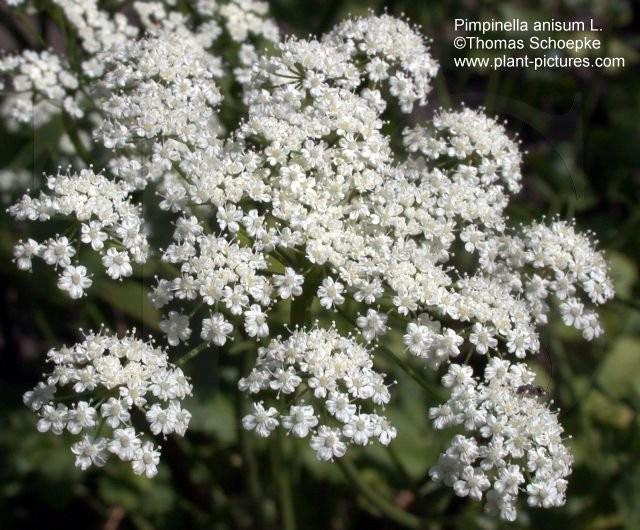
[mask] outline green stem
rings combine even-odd
[[[413,481],[406,470],[405,467],[392,444],[385,446],[387,452],[393,464],[402,477],[402,480],[407,483],[412,483]]]
[[[439,399],[439,397],[430,386],[415,370],[410,364],[392,351],[380,345],[380,350],[384,353],[399,367],[420,385],[431,396]],[[336,308],[338,314],[342,317],[355,328],[357,328],[356,322],[350,316],[346,314],[341,307]]]
[[[97,423],[96,429],[94,435],[94,439],[98,439],[101,433],[104,426],[106,420],[103,416],[98,424]]]
[[[254,508],[257,525],[260,529],[268,526],[263,503],[264,497],[259,471],[251,439],[246,430],[242,427],[242,423],[244,396],[238,393],[236,397],[236,417],[239,440],[243,466],[245,471],[244,475],[250,498]],[[247,373],[250,368],[252,350],[246,348],[242,355],[242,373]]]
[[[465,357],[464,364],[466,364],[468,365],[471,358],[474,352],[474,348],[471,344]]]
[[[33,38],[37,46],[43,49],[48,48],[48,44],[44,40],[40,34],[34,29],[28,17],[23,13],[18,10],[15,14],[17,18],[22,26],[24,28],[31,38]]]
[[[207,342],[203,342],[188,352],[174,363],[178,366],[182,366],[183,365],[195,357],[210,345]]]
[[[84,146],[79,136],[77,128],[70,117],[65,113],[62,114],[64,128],[75,149],[77,154],[88,167],[92,165],[91,156]]]
[[[452,105],[451,99],[446,83],[442,74],[437,76],[434,80],[434,88],[439,100],[439,103],[446,108],[450,108]]]
[[[347,458],[343,457],[336,460],[338,466],[348,480],[362,495],[367,501],[371,504],[385,517],[401,526],[408,528],[420,528],[422,524],[421,520],[416,516],[405,511],[397,507],[378,493],[367,484],[365,480],[361,477],[353,463]]]
[[[296,325],[303,327],[310,323],[310,311],[312,303],[318,287],[322,279],[322,268],[317,268],[307,274],[306,273],[303,287],[303,291],[301,295],[292,299],[290,309],[290,316],[289,323],[293,329]]]
[[[439,399],[439,397],[435,391],[431,387],[415,370],[406,360],[387,348],[381,347],[381,351],[387,355],[390,359],[415,381],[432,397]]]
[[[204,304],[205,303],[201,302],[200,303],[196,305],[189,315],[189,318],[193,318],[200,310],[204,305]]]
[[[284,457],[284,440],[282,431],[278,431],[278,437],[271,443],[271,458],[272,470],[278,490],[278,497],[280,505],[281,524],[283,530],[292,530],[296,529],[295,512],[293,502],[289,467]],[[302,327],[309,322],[309,315],[315,292],[322,276],[322,270],[320,269],[314,273],[306,275],[302,294],[291,301],[289,324],[292,329],[296,326]]]
[[[275,478],[278,491],[278,498],[280,506],[281,526],[282,530],[295,530],[296,526],[291,484],[288,468],[284,463],[283,438],[280,430],[278,436],[271,445],[271,457],[272,471]]]

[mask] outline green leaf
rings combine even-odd
[[[134,281],[128,281],[118,282],[101,279],[95,281],[95,295],[115,308],[120,310],[128,316],[133,318],[141,322],[146,326],[155,330],[159,330],[159,312],[150,302],[147,288],[138,282]]]
[[[634,418],[634,413],[632,409],[624,404],[612,399],[596,390],[589,393],[585,401],[585,409],[592,418],[602,425],[610,428],[619,429],[625,429],[629,427]]]
[[[229,445],[235,443],[237,434],[235,425],[234,410],[233,405],[228,397],[220,393],[216,393],[211,399],[199,401],[194,400],[189,405],[189,409],[192,414],[190,429],[195,430],[200,430],[205,432],[214,434],[221,442]]]
[[[615,288],[616,294],[624,298],[628,298],[632,297],[632,290],[633,286],[637,280],[637,272],[635,263],[623,254],[615,251],[607,251],[607,258],[610,264],[611,275]]]
[[[625,337],[618,340],[613,347],[602,364],[598,376],[598,381],[602,388],[612,396],[618,398],[634,396],[638,390],[638,384],[640,381],[640,340]]]

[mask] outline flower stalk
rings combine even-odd
[[[403,527],[414,529],[421,528],[422,524],[420,518],[401,509],[375,491],[361,476],[352,461],[348,458],[342,458],[335,461],[350,484],[354,486],[361,495],[385,517]]]

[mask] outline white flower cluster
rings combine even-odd
[[[479,109],[438,110],[431,120],[405,129],[394,139],[388,134],[389,104],[397,103],[404,113],[425,102],[438,67],[422,34],[406,22],[387,15],[349,19],[320,39],[289,38],[276,44],[274,52],[257,52],[260,39],[277,40],[276,26],[267,18],[267,3],[253,0],[197,0],[190,14],[167,2],[133,2],[144,36],[117,12],[99,12],[96,1],[55,0],[83,42],[82,66],[71,65],[97,108],[90,133],[108,152],[108,172],[96,174],[91,170],[48,178],[49,193],[25,197],[8,211],[18,219],[72,218],[71,231],[41,243],[29,238],[15,246],[17,267],[30,270],[33,256],[63,270],[58,285],[77,299],[92,282],[86,269],[73,261],[79,241],[101,253],[107,275],[115,280],[132,274],[131,261],[144,263],[149,252],[141,210],[131,197],[148,187],[174,225],[172,239],[158,252],[164,262],[151,295],[152,304],[165,311],[158,325],[170,346],[178,347],[198,336],[204,341],[193,350],[226,345],[240,335],[254,341],[259,355],[254,369],[239,382],[240,389],[255,397],[252,412],[243,419],[244,427],[266,438],[279,427],[295,437],[306,438],[321,461],[343,457],[349,446],[391,442],[397,432],[381,411],[390,399],[389,385],[374,367],[373,349],[391,330],[402,331],[406,351],[434,369],[448,366],[442,383],[453,391],[450,400],[430,411],[436,427],[464,428],[430,472],[461,495],[479,499],[486,493],[487,509],[513,521],[518,494],[525,491],[532,506],[562,505],[571,464],[556,417],[536,394],[532,373],[521,360],[540,350],[539,331],[554,310],[589,341],[602,333],[595,307],[614,296],[607,266],[592,234],[578,235],[573,224],[556,219],[510,228],[504,209],[520,187],[522,158],[518,141],[510,138],[502,124]],[[41,430],[85,432],[86,437],[74,446],[80,467],[103,463],[108,451],[133,462],[136,472],[154,474],[157,449],[141,442],[130,423],[131,413],[141,409],[153,434],[184,433],[189,416],[178,403],[191,389],[180,370],[169,365],[165,352],[135,339],[90,335],[82,345],[49,354],[57,369],[26,399],[39,413]],[[67,91],[78,88],[52,55],[52,66],[40,64],[48,55],[3,59],[4,71],[22,71],[12,81],[29,93],[39,91],[64,104]],[[54,386],[71,385],[77,393],[96,391],[100,406],[84,400],[69,408],[53,399]],[[232,71],[242,91],[238,99],[227,103],[221,95]],[[346,336],[319,323],[334,320],[336,311],[354,329]],[[289,337],[274,337],[285,311],[293,315]],[[315,326],[295,319],[319,307],[323,314]],[[481,382],[463,361],[475,354],[473,365],[487,365]],[[104,421],[113,431],[109,439],[87,432]],[[217,57],[218,37],[226,32],[231,52]],[[224,105],[234,106],[242,99],[244,113],[229,120]]]
[[[35,127],[40,127],[49,121],[53,115],[58,114],[61,109],[75,118],[81,118],[84,114],[79,102],[80,96],[78,92],[79,83],[77,77],[70,68],[64,65],[59,57],[48,51],[36,52],[29,49],[18,55],[9,55],[0,59],[0,73],[10,77],[10,93],[3,100],[1,112],[10,130],[17,130],[25,124]]]
[[[14,255],[18,268],[31,271],[33,257],[40,257],[49,265],[63,269],[58,285],[73,298],[80,298],[92,283],[85,266],[72,264],[72,260],[77,254],[77,244],[84,243],[100,253],[107,275],[114,279],[130,276],[133,272],[131,262],[144,263],[148,255],[148,243],[143,230],[143,221],[139,206],[132,203],[130,187],[121,181],[112,181],[102,174],[96,174],[89,168],[74,174],[60,172],[47,178],[49,193],[41,192],[38,198],[32,198],[27,194],[17,203],[8,209],[9,213],[20,220],[43,221],[53,218],[72,218],[78,226],[71,225],[75,236],[57,236],[40,243],[30,238],[27,242],[19,241],[15,248]]]
[[[32,390],[24,394],[24,401],[38,416],[37,430],[41,432],[52,432],[59,435],[66,431],[81,438],[70,447],[76,457],[75,464],[81,469],[103,466],[111,454],[126,462],[130,462],[134,473],[152,477],[156,475],[160,456],[160,447],[144,437],[142,431],[137,431],[133,423],[137,416],[146,421],[150,432],[154,435],[177,433],[183,437],[191,418],[190,412],[182,407],[181,401],[191,394],[192,387],[182,370],[169,362],[165,351],[130,335],[121,338],[101,333],[89,333],[82,342],[70,347],[50,350],[47,356],[54,369]]]
[[[226,34],[233,42],[253,50],[256,43],[267,41],[276,42],[279,38],[277,25],[268,15],[268,2],[254,0],[198,0],[192,3],[192,9],[188,13],[169,2],[148,1],[134,1],[133,7],[142,21],[144,29],[151,32],[161,29],[176,33],[190,40],[195,40],[201,47],[209,49],[216,46],[219,37]]]
[[[547,508],[564,504],[567,485],[566,477],[571,473],[572,458],[563,442],[563,428],[559,425],[556,413],[552,412],[542,400],[541,389],[533,385],[535,375],[523,364],[494,358],[486,365],[483,382],[473,378],[473,370],[467,366],[452,364],[442,380],[444,386],[451,389],[451,396],[447,402],[430,410],[429,414],[437,430],[460,425],[465,434],[455,435],[450,445],[429,472],[431,478],[453,488],[457,495],[479,500],[486,494],[486,510],[510,521],[516,518],[516,501],[521,493],[526,494],[529,506]]]
[[[465,107],[460,111],[439,111],[429,125],[433,130],[430,134],[421,126],[405,130],[404,141],[409,152],[419,152],[430,159],[448,162],[449,167],[455,166],[454,180],[477,177],[476,185],[485,188],[501,180],[510,192],[519,191],[521,177],[520,168],[522,159],[518,144],[508,137],[504,128],[493,119],[481,113]]]
[[[611,280],[608,276],[608,266],[602,253],[595,251],[591,240],[588,235],[577,233],[573,225],[564,221],[557,221],[549,226],[542,224],[533,224],[525,229],[523,240],[524,252],[528,263],[539,272],[527,286],[527,297],[534,302],[543,299],[551,292],[559,302],[563,322],[580,330],[587,341],[603,334],[597,313],[593,310],[586,309],[586,304],[600,305],[613,298],[614,292]]]
[[[147,31],[165,30],[184,40],[186,47],[210,48],[225,30],[231,39],[246,46],[241,64],[247,67],[252,62],[245,59],[254,56],[246,50],[255,50],[252,42],[259,38],[274,42],[278,40],[278,27],[268,16],[268,3],[252,0],[199,0],[192,16],[181,11],[175,2],[160,2],[153,0],[140,0],[133,2],[131,7],[139,18],[142,28],[137,27],[122,11],[118,2],[107,8],[95,0],[52,0],[52,8],[59,10],[69,31],[79,40],[80,48],[73,51],[73,58],[80,64],[68,65],[57,54],[47,50],[39,52],[28,50],[16,55],[9,55],[0,59],[0,74],[9,74],[12,92],[3,102],[1,113],[10,128],[15,131],[22,123],[39,127],[63,110],[73,118],[80,118],[89,112],[80,87],[79,78],[100,79],[104,74],[106,53],[136,40]],[[38,8],[30,2],[13,0],[9,6],[20,10]],[[209,54],[209,61],[219,62],[218,58]],[[100,114],[91,113],[92,119],[99,120]],[[94,87],[90,83],[84,92],[91,92]]]
[[[203,235],[204,230],[195,217],[181,218],[177,221],[172,244],[164,251],[163,260],[180,266],[180,274],[171,280],[160,279],[151,295],[154,306],[161,308],[173,301],[180,303],[199,301],[196,307],[205,306],[216,311],[203,320],[201,338],[217,345],[223,345],[234,328],[219,311],[223,308],[233,319],[243,316],[245,334],[258,340],[269,335],[268,309],[279,300],[292,299],[302,294],[303,277],[288,266],[282,274],[266,275],[268,266],[264,253],[225,238],[211,235]],[[161,322],[161,328],[167,335],[168,341],[172,346],[191,337],[190,317],[171,310],[167,318]],[[238,218],[252,235],[257,218],[254,210]],[[238,224],[230,217],[226,221]]]
[[[94,136],[106,147],[124,151],[123,155],[111,160],[111,169],[114,174],[141,187],[149,180],[156,180],[168,171],[174,169],[173,164],[183,159],[192,146],[204,151],[216,144],[216,117],[214,110],[222,98],[213,78],[221,76],[220,60],[207,53],[192,37],[165,30],[152,37],[126,43],[103,54],[105,73],[99,88],[107,97],[99,102],[106,118],[94,132]],[[128,151],[134,156],[127,156]]]
[[[97,0],[52,0],[53,4],[59,8],[79,39],[82,47],[89,54],[95,54],[137,36],[138,30],[128,22],[127,17],[122,13],[117,12],[113,14],[99,8]],[[100,69],[95,59],[81,65],[84,73],[91,76],[99,75]]]
[[[424,38],[419,32],[419,27],[413,28],[402,20],[385,14],[378,17],[372,17],[349,19],[335,27],[323,40],[332,44],[342,52],[346,53],[358,66],[365,78],[375,86],[386,85],[391,96],[397,98],[403,112],[410,112],[415,103],[424,104],[431,89],[431,80],[437,73],[439,66],[430,54]]]
[[[384,374],[374,370],[372,353],[349,336],[341,336],[335,328],[323,329],[318,327],[309,329],[296,329],[286,341],[278,338],[258,350],[258,361],[250,374],[239,381],[239,389],[252,395],[261,394],[277,407],[266,405],[263,400],[254,402],[252,412],[243,418],[243,426],[266,438],[279,426],[295,437],[310,438],[309,444],[320,461],[343,457],[350,445],[363,446],[375,441],[387,446],[396,436],[396,430],[378,410],[389,402],[390,395]]]
[[[356,26],[360,36],[390,26],[387,18],[367,17],[338,27],[329,37],[320,41],[291,39],[280,45],[280,54],[260,60],[247,94],[249,117],[240,129],[238,139],[252,147],[259,158],[252,177],[265,183],[246,186],[254,200],[264,200],[266,191],[273,215],[300,236],[308,261],[320,265],[329,264],[337,276],[324,279],[338,289],[330,298],[322,295],[322,307],[333,308],[348,292],[358,302],[374,307],[389,299],[392,307],[364,309],[357,320],[366,340],[380,339],[388,328],[385,314],[390,309],[410,319],[405,339],[409,350],[435,367],[462,351],[465,337],[469,347],[482,354],[503,345],[518,358],[539,351],[537,326],[545,323],[549,307],[544,300],[545,292],[532,289],[537,280],[560,274],[560,267],[571,267],[572,262],[555,260],[536,266],[535,251],[544,252],[544,246],[529,248],[527,227],[520,234],[508,232],[504,212],[509,196],[519,189],[521,156],[518,146],[495,120],[471,109],[438,112],[431,126],[410,128],[403,133],[409,160],[398,164],[392,157],[389,138],[382,134],[383,114],[386,106],[381,91],[362,86],[368,71],[348,44]],[[573,251],[591,258],[593,285],[603,296],[589,300],[596,305],[612,296],[606,265],[588,238],[567,240]],[[477,258],[470,273],[456,280],[451,265],[459,242]],[[588,339],[597,336],[600,330],[595,312],[586,310],[589,319],[580,322]],[[412,30],[403,21],[394,21],[403,30],[388,33],[403,42]],[[390,47],[363,46],[366,50],[394,54]],[[561,271],[573,278],[578,271]],[[432,69],[422,68],[427,78]]]
[[[223,4],[217,0],[198,0],[196,9],[202,14],[212,16],[218,14],[232,39],[237,42],[245,42],[250,35],[262,37],[267,40],[274,42],[278,40],[278,29],[274,21],[268,18],[268,2],[256,0],[231,0]]]

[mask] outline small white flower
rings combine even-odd
[[[560,311],[564,324],[568,326],[573,326],[578,329],[582,329],[584,322],[583,314],[584,312],[584,305],[578,300],[574,298],[569,298],[560,305]]]
[[[370,419],[368,414],[354,414],[348,422],[343,426],[342,431],[345,437],[352,439],[355,444],[360,445],[367,445],[370,437],[374,436],[375,432],[375,424]]]
[[[247,377],[239,379],[238,387],[241,391],[255,394],[264,388],[267,378],[264,373],[254,368]]]
[[[273,390],[280,391],[286,394],[292,394],[300,384],[302,380],[296,373],[293,367],[289,367],[285,370],[280,368],[275,371],[272,376],[273,377],[270,383],[270,388]]]
[[[305,278],[301,275],[296,273],[291,267],[286,267],[284,275],[273,275],[273,283],[277,288],[278,294],[282,299],[286,299],[302,295],[302,286]]]
[[[490,487],[490,483],[485,474],[480,469],[475,469],[471,466],[466,466],[462,472],[460,479],[455,482],[453,488],[456,494],[462,497],[469,496],[476,500],[480,500],[482,497],[482,492],[486,490]]]
[[[64,405],[59,403],[55,407],[51,405],[45,405],[41,412],[41,417],[37,423],[37,430],[40,432],[46,432],[50,430],[55,434],[62,434],[66,425],[68,417],[68,408]]]
[[[102,230],[103,226],[97,221],[92,221],[88,224],[84,223],[81,226],[81,241],[86,244],[90,244],[93,250],[98,251],[104,249],[104,243],[108,238],[108,234]]]
[[[179,403],[174,401],[170,404],[169,409],[169,417],[174,426],[176,433],[181,436],[184,436],[191,420],[192,414],[187,410],[181,407]]]
[[[336,386],[336,375],[334,371],[329,368],[323,367],[319,367],[314,371],[314,375],[309,379],[308,384],[311,389],[313,389],[314,396],[317,398],[325,398],[327,394],[334,391]]]
[[[149,296],[152,303],[158,310],[168,304],[173,298],[171,290],[172,283],[165,279],[159,279],[157,286],[153,287]]]
[[[70,433],[75,434],[79,434],[83,429],[87,429],[96,426],[96,410],[84,401],[80,401],[75,408],[69,410],[67,428]]]
[[[76,456],[75,465],[84,471],[92,465],[99,467],[103,467],[106,462],[108,457],[105,450],[106,446],[106,442],[104,438],[99,438],[95,440],[90,435],[85,435],[82,439],[71,446],[71,450]]]
[[[48,241],[43,253],[43,258],[47,264],[55,266],[68,267],[71,263],[71,259],[75,254],[75,250],[66,237],[61,237],[56,240],[52,239]]]
[[[356,412],[356,405],[350,402],[348,395],[343,393],[332,393],[326,401],[326,409],[339,420],[344,423],[349,422]]]
[[[290,407],[289,414],[282,417],[282,426],[297,437],[302,438],[306,437],[309,433],[311,429],[315,427],[318,423],[318,419],[314,413],[313,407],[309,405],[304,405],[298,406],[294,405]]]
[[[87,268],[81,265],[77,266],[70,266],[65,267],[58,281],[58,287],[62,290],[67,291],[72,299],[79,299],[85,294],[84,290],[89,288],[92,284],[92,280],[87,274]]]
[[[256,337],[260,338],[269,335],[269,328],[267,322],[267,315],[264,313],[259,305],[253,304],[245,313],[245,330],[250,337]]]
[[[233,315],[238,315],[242,314],[243,308],[247,306],[249,302],[249,299],[241,285],[237,285],[232,289],[228,286],[225,287],[223,300],[227,308],[231,313]]]
[[[118,427],[121,423],[126,425],[130,420],[130,414],[125,400],[110,397],[106,402],[101,405],[100,410],[101,415],[104,419],[107,425],[114,429]]]
[[[469,336],[469,341],[475,345],[476,351],[480,354],[486,354],[489,349],[494,349],[498,343],[497,339],[493,336],[492,330],[479,323],[475,323]]]
[[[152,442],[147,441],[137,453],[132,463],[132,470],[138,475],[144,475],[148,478],[153,478],[157,473],[157,465],[159,464],[160,452],[155,449]]]
[[[368,309],[366,316],[359,316],[356,321],[358,326],[361,329],[364,340],[371,341],[385,333],[387,328],[386,326],[387,316],[372,309]]]
[[[509,466],[500,470],[499,475],[493,486],[496,491],[504,495],[511,495],[516,496],[519,491],[520,484],[524,483],[525,479],[520,470],[520,467],[516,465],[509,465]]]
[[[266,410],[260,401],[259,403],[253,403],[253,409],[252,413],[247,415],[242,418],[242,424],[245,430],[255,430],[256,434],[262,437],[268,437],[270,434],[279,424],[277,417],[278,414],[275,408],[270,407]]]
[[[181,341],[186,342],[191,335],[191,330],[189,326],[189,317],[175,311],[170,311],[167,319],[160,321],[159,326],[162,331],[166,334],[168,343],[172,346],[177,346]]]
[[[380,443],[385,446],[389,445],[393,439],[397,438],[397,429],[389,423],[389,422],[386,418],[382,418],[377,425],[374,435],[378,437]]]
[[[175,421],[171,414],[169,409],[163,409],[160,405],[156,403],[149,408],[146,413],[146,419],[149,424],[151,432],[155,435],[163,434],[164,435],[171,434],[175,429]]]
[[[427,327],[413,322],[408,324],[406,333],[403,337],[403,341],[410,353],[417,356],[424,357],[428,356],[428,349],[432,342],[433,338],[433,332]]]
[[[113,433],[113,439],[109,442],[108,447],[109,451],[117,455],[122,461],[130,461],[135,458],[141,445],[141,441],[137,436],[135,430],[131,427],[116,429]]]
[[[344,290],[344,286],[340,283],[335,281],[332,277],[327,277],[322,282],[318,289],[317,294],[319,298],[321,306],[327,309],[330,309],[335,306],[341,305],[345,300],[344,296],[341,295]]]
[[[319,460],[327,461],[331,461],[335,458],[341,458],[346,452],[347,448],[346,444],[342,441],[340,431],[337,429],[333,429],[327,426],[324,425],[320,426],[316,435],[312,437],[310,444],[311,448],[316,451],[316,455]]]
[[[201,338],[216,345],[221,346],[225,344],[229,335],[233,332],[233,326],[226,320],[222,314],[217,313],[208,318],[203,319],[202,324]]]
[[[463,343],[463,338],[458,335],[453,329],[447,329],[442,335],[438,336],[436,350],[441,355],[447,357],[454,357],[460,354],[459,346]]]
[[[29,271],[32,269],[32,258],[39,255],[42,247],[39,243],[32,239],[29,239],[25,242],[22,241],[15,245],[14,250],[14,260],[18,268],[19,269]]]
[[[107,273],[111,278],[116,279],[130,276],[133,272],[132,268],[130,264],[130,259],[128,253],[124,251],[120,252],[112,247],[107,250],[107,254],[103,256],[102,261]]]
[[[23,396],[23,402],[35,411],[39,410],[43,405],[48,403],[52,400],[56,390],[56,386],[39,382],[37,386],[32,390],[26,392]]]

